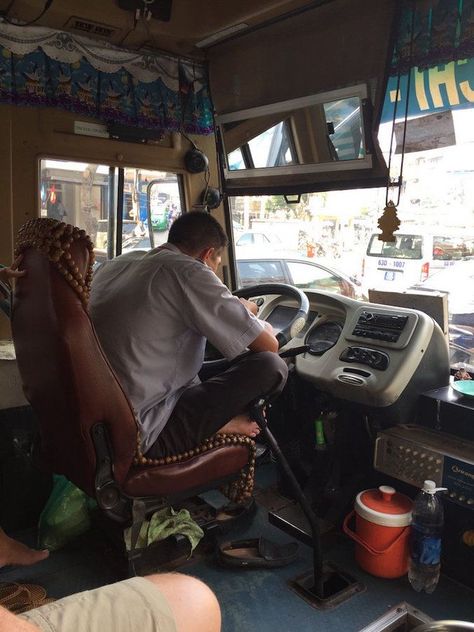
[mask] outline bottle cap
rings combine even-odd
[[[436,483],[434,481],[430,480],[425,480],[423,486],[422,490],[427,493],[432,494],[434,494],[439,491],[446,491],[447,489],[448,488],[440,487],[436,487]]]

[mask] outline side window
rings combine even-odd
[[[282,263],[278,261],[246,261],[238,260],[237,267],[240,287],[244,287],[261,283],[285,283],[286,281]]]
[[[455,237],[435,236],[433,239],[433,260],[453,261],[472,256],[474,253],[473,249],[474,241],[472,238],[466,237]]]
[[[287,263],[292,279],[292,283],[297,287],[303,289],[317,289],[337,293],[341,293],[341,279],[323,268],[313,264],[304,262],[296,262],[288,261]]]
[[[82,227],[91,238],[95,246],[96,261],[100,263],[121,253],[136,249],[147,250],[166,241],[170,224],[181,212],[180,180],[177,174],[128,167],[120,168],[92,163],[80,163],[72,161],[42,159],[40,163],[40,215]],[[121,224],[121,236],[117,237],[117,227]]]

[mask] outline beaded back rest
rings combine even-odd
[[[93,496],[96,460],[90,429],[97,423],[105,423],[108,429],[114,458],[114,476],[119,485],[123,482],[132,464],[136,447],[137,427],[132,409],[100,346],[86,309],[92,273],[93,246],[84,231],[49,218],[37,218],[26,223],[19,232],[15,255],[24,255],[20,268],[27,271],[26,276],[18,279],[13,300],[12,329],[19,369],[25,393],[39,419],[42,453],[50,469],[62,474]]]

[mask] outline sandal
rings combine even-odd
[[[0,583],[0,605],[4,607],[15,614],[19,614],[48,603],[55,600],[46,597],[46,590],[41,586],[33,584],[22,584],[14,582]]]
[[[245,504],[230,503],[216,510],[214,519],[220,527],[220,533],[226,533],[231,530],[234,526],[241,526],[250,524],[255,516],[257,510],[257,506],[253,497]]]
[[[298,551],[298,543],[294,542],[280,545],[261,537],[256,539],[233,541],[235,542],[227,542],[220,545],[217,552],[219,561],[223,564],[228,566],[246,568],[272,568],[284,566],[290,563],[296,559]]]

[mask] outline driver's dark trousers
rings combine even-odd
[[[145,455],[151,458],[157,458],[175,455],[191,450],[202,444],[204,440],[213,435],[235,416],[246,412],[253,403],[261,397],[271,402],[281,393],[287,380],[288,370],[286,363],[274,352],[258,352],[244,357],[219,374],[186,389],[180,397],[170,417],[155,443],[151,447]]]

